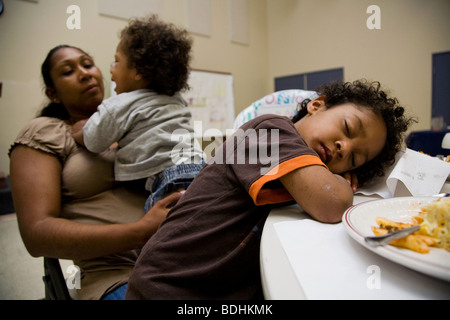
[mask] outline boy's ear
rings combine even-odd
[[[138,83],[141,88],[148,88],[149,86],[149,82],[143,77],[144,76],[136,72],[136,75],[134,77],[135,81]]]
[[[309,114],[312,114],[324,108],[326,109],[325,101],[323,96],[320,96],[315,99],[308,102],[307,106],[307,110]]]
[[[141,81],[143,79],[142,75],[136,72],[135,76],[134,77],[136,81]]]

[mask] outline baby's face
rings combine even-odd
[[[327,109],[322,98],[320,97],[308,103],[308,115],[298,121],[295,125],[298,131],[310,148],[317,152],[323,162],[327,165],[331,172],[339,174],[354,170],[376,157],[384,147],[387,135],[386,126],[382,116],[375,114],[370,108],[358,106],[352,103],[347,103]]]
[[[129,66],[128,59],[122,48],[122,42],[120,42],[117,47],[116,52],[114,56],[114,62],[111,66],[110,72],[112,76],[111,80],[115,82],[116,84],[115,90],[117,94],[133,91],[139,89],[136,78],[138,77],[136,68],[130,68]]]

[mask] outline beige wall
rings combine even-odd
[[[364,78],[380,81],[394,93],[410,113],[418,117],[420,122],[413,129],[428,129],[430,125],[431,103],[431,54],[450,50],[450,0],[249,0],[250,45],[246,46],[229,42],[228,0],[211,0],[212,20],[212,37],[194,35],[193,68],[229,72],[234,75],[235,107],[237,113],[257,99],[273,90],[273,77],[343,67],[345,80]],[[33,117],[45,101],[39,71],[40,64],[51,47],[61,43],[67,43],[81,47],[93,55],[104,74],[106,84],[109,88],[109,68],[118,39],[118,32],[126,25],[126,21],[97,15],[97,0],[39,0],[38,4],[24,1],[5,0],[5,11],[0,20],[0,80],[3,84],[3,91],[0,100],[0,172],[9,172],[8,148],[20,128]],[[186,19],[183,0],[163,0],[163,19],[184,26]],[[81,30],[70,30],[66,29],[67,7],[76,3],[81,9]],[[366,28],[367,6],[377,4],[381,10],[381,30],[370,30]]]
[[[112,61],[118,40],[118,32],[128,23],[124,20],[97,15],[97,0],[41,0],[37,3],[14,0],[5,0],[5,11],[0,19],[0,80],[3,84],[2,96],[0,100],[0,172],[9,173],[9,159],[7,155],[8,148],[20,129],[38,112],[45,102],[39,68],[49,49],[56,45],[64,43],[80,47],[92,55],[103,72],[108,93],[110,82],[109,66]],[[194,41],[192,68],[232,73],[234,78],[235,107],[237,111],[241,110],[268,92],[267,83],[267,21],[265,0],[249,0],[249,17],[250,45],[245,45],[229,42],[228,0],[211,0],[211,37],[193,35]],[[185,12],[184,0],[163,0],[161,19],[186,27],[187,18]],[[69,30],[65,25],[70,14],[66,13],[68,5],[77,4],[81,9],[81,30]]]

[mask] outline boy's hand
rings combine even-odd
[[[76,122],[72,127],[72,135],[75,141],[79,144],[83,146],[84,146],[83,132],[83,128],[85,124],[87,121],[87,119],[86,119]]]
[[[358,183],[358,179],[355,173],[349,172],[347,172],[342,175],[344,178],[350,185],[354,193],[357,189],[359,187]]]

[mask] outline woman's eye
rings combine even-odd
[[[83,63],[83,67],[88,69],[93,67],[95,65],[92,63],[93,62],[87,61]]]

